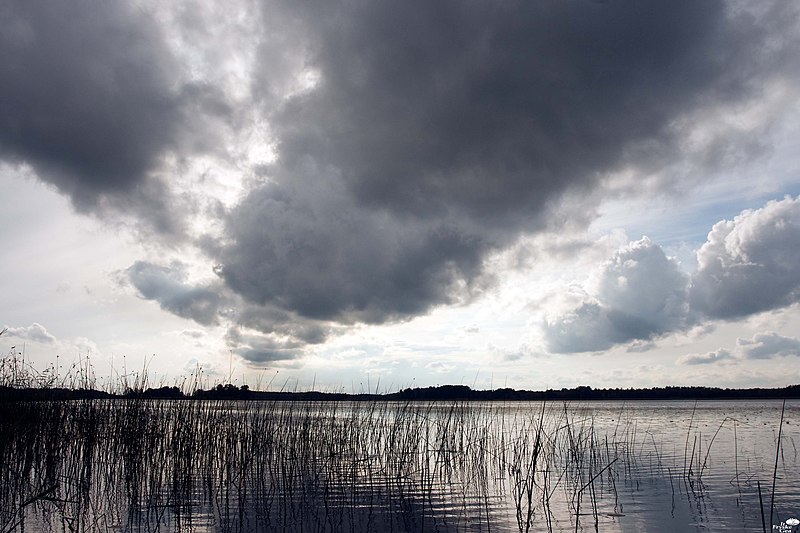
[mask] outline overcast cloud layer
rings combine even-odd
[[[297,42],[307,51],[306,65],[318,75],[317,85],[267,110],[278,142],[278,162],[264,170],[271,183],[256,189],[229,215],[227,241],[218,254],[222,276],[230,287],[250,302],[275,304],[311,318],[376,322],[414,316],[435,306],[464,300],[483,273],[481,258],[511,243],[522,232],[536,231],[551,221],[552,207],[565,191],[595,189],[610,172],[631,167],[647,173],[681,149],[675,124],[709,103],[739,103],[757,95],[760,87],[752,82],[757,71],[766,79],[782,71],[785,49],[766,49],[766,25],[777,23],[778,12],[755,18],[747,14],[726,12],[723,3],[606,3],[562,2],[489,4],[450,2],[409,4],[326,2],[288,6],[283,15],[299,22]],[[609,336],[609,340],[672,328],[673,323],[618,326],[634,330]],[[276,51],[264,46],[261,60],[269,66]]]
[[[708,110],[742,110],[758,104],[771,86],[798,94],[797,8],[789,3],[746,5],[723,1],[605,2],[548,0],[535,2],[389,1],[242,2],[234,11],[250,22],[237,50],[214,49],[212,25],[223,23],[189,4],[171,8],[84,0],[69,3],[21,2],[0,6],[0,158],[9,164],[30,166],[38,177],[69,197],[77,210],[110,219],[122,212],[175,249],[194,248],[207,256],[206,279],[193,275],[185,264],[143,258],[123,272],[138,294],[169,312],[205,325],[226,325],[228,345],[249,361],[291,359],[346,326],[402,322],[442,306],[472,302],[496,283],[486,259],[530,233],[589,223],[599,202],[612,196],[689,189],[738,154],[754,154],[761,146],[749,133],[766,131],[774,116],[766,115],[736,131],[707,129]],[[549,316],[543,331],[548,350],[556,352],[594,351],[633,341],[651,340],[707,320],[731,319],[790,305],[800,298],[798,200],[787,199],[715,225],[698,254],[699,270],[690,276],[655,243],[645,239],[630,244],[599,268],[591,285],[578,289],[575,307]],[[226,205],[201,187],[211,175],[209,159],[224,164],[242,186],[238,199]],[[255,163],[230,148],[231,138],[260,133],[276,156]],[[243,66],[238,84],[211,73],[224,62]]]

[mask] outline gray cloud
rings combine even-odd
[[[272,335],[254,335],[242,333],[238,328],[229,328],[226,334],[226,341],[235,353],[250,363],[259,364],[286,361],[299,358],[304,354],[303,349],[304,343],[291,339],[283,338]]]
[[[647,352],[656,348],[656,344],[652,341],[642,340],[637,339],[632,342],[626,349],[627,352],[632,353],[643,353]]]
[[[178,117],[177,103],[170,87],[171,79],[169,57],[153,24],[122,2],[98,2],[82,0],[70,3],[28,2],[4,4],[1,17],[0,100],[3,104],[0,148],[7,155],[29,162],[43,171],[43,177],[71,196],[78,207],[96,203],[98,194],[134,191],[164,146],[172,142]]]
[[[722,362],[740,361],[750,359],[772,359],[778,357],[800,356],[800,339],[782,336],[777,333],[756,333],[752,339],[738,338],[733,352],[723,348],[704,354],[688,354],[679,358],[675,363],[683,365],[712,364]]]
[[[195,286],[186,282],[187,277],[182,264],[173,264],[168,267],[155,265],[147,262],[138,261],[125,271],[129,280],[139,292],[143,298],[158,302],[161,308],[182,317],[191,319],[201,324],[210,325],[218,323],[221,308],[225,303],[220,293],[220,288],[212,285],[205,285]]]
[[[153,13],[120,0],[105,1],[83,0],[68,3],[37,1],[4,3],[0,10],[0,160],[32,166],[37,176],[68,196],[76,210],[104,215],[135,214],[141,226],[164,235],[180,233],[189,206],[172,194],[166,178],[160,171],[163,156],[170,151],[185,153],[212,150],[217,138],[209,117],[221,118],[229,112],[219,91],[200,82],[190,83],[181,78],[187,69],[172,56]]]
[[[670,122],[709,101],[726,101],[744,96],[753,70],[764,68],[757,46],[765,36],[759,20],[726,12],[724,2],[580,2],[542,2],[466,3],[453,1],[404,3],[382,2],[326,2],[291,3],[290,12],[305,22],[308,63],[320,71],[319,87],[297,97],[273,115],[283,168],[294,168],[303,157],[339,169],[351,192],[364,204],[427,215],[457,209],[487,221],[518,224],[570,186],[590,186],[600,175],[635,157],[640,164],[651,154],[665,155],[675,146]]]
[[[616,253],[613,258],[601,267],[595,285],[582,303],[570,311],[547,320],[544,327],[545,339],[550,352],[568,353],[601,350],[623,342],[649,339],[685,326],[688,312],[687,292],[688,276],[682,273],[677,263],[666,256],[661,248],[645,238],[629,245]]]
[[[737,339],[737,351],[742,357],[750,359],[768,359],[780,356],[800,356],[800,340],[794,338],[782,336],[774,332],[766,334],[757,334],[751,339],[745,339],[741,338]]]
[[[228,324],[226,341],[230,349],[247,361],[254,363],[293,359],[299,357],[304,353],[302,347],[323,342],[338,327],[315,320],[310,320],[270,306],[258,306],[243,301],[217,279],[197,284],[189,282],[185,265],[175,262],[167,266],[138,261],[124,271],[125,278],[139,293],[142,298],[157,302],[161,308],[178,316],[190,319],[203,325]],[[181,335],[199,339],[205,334],[201,331],[184,330]]]
[[[268,304],[296,312],[303,317],[351,323],[356,321],[372,323],[404,318],[425,312],[432,303],[452,303],[468,298],[472,289],[481,282],[483,235],[468,226],[443,221],[433,224],[409,218],[401,220],[387,212],[361,209],[353,204],[331,177],[329,183],[321,183],[312,191],[269,185],[252,192],[231,214],[228,229],[229,245],[222,250],[220,273],[227,284],[245,299],[258,305]]]
[[[240,302],[230,317],[238,326],[269,335],[278,334],[284,337],[296,340],[305,344],[318,344],[324,342],[329,335],[340,329],[335,325],[315,320],[311,320],[271,307],[259,306]]]
[[[700,365],[711,364],[733,360],[734,356],[727,350],[723,349],[719,349],[714,351],[701,354],[687,354],[681,357],[677,360],[677,364],[682,365]]]
[[[706,242],[697,253],[699,269],[693,277],[691,291],[692,308],[712,318],[734,319],[759,312],[786,306],[800,301],[800,271],[797,267],[800,263],[800,198],[787,198],[780,201],[772,201],[761,209],[744,211],[732,221],[724,220],[714,225]]]

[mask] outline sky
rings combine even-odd
[[[793,2],[564,0],[515,1],[263,0],[158,2],[154,0],[49,2],[36,0],[0,5],[0,330],[0,355],[20,356],[39,371],[55,364],[62,377],[76,363],[89,361],[101,382],[111,384],[145,371],[152,385],[183,383],[187,376],[260,388],[365,392],[444,384],[527,389],[679,386],[774,387],[800,383],[800,5]]]

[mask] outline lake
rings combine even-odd
[[[87,400],[64,402],[7,402],[0,404],[0,531],[181,531],[206,532],[305,531],[622,531],[796,531],[800,522],[800,466],[796,445],[800,434],[800,401],[765,401],[507,402],[377,402],[351,403],[118,400]]]

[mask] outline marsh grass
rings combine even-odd
[[[645,476],[670,482],[674,508],[677,453],[668,454],[650,431],[621,409],[613,431],[600,431],[591,410],[572,404],[532,404],[526,407],[499,403],[418,402],[252,402],[209,400],[154,400],[137,397],[125,399],[34,402],[0,401],[0,533],[15,531],[162,531],[183,530],[250,531],[596,531],[626,515],[620,494],[638,490]],[[704,512],[704,473],[711,467],[713,443],[729,419],[723,420],[710,439],[694,427],[694,410],[684,445],[684,468],[677,491]],[[773,475],[773,499],[778,460],[776,453]],[[738,447],[735,478],[739,480]]]
[[[490,530],[498,519],[494,514],[500,491],[509,487],[516,505],[516,522],[520,531],[529,531],[538,517],[552,525],[551,500],[556,489],[568,491],[576,518],[587,491],[595,502],[594,483],[605,471],[590,426],[547,428],[545,406],[535,417],[518,419],[499,431],[492,406],[477,408],[463,404],[321,403],[126,400],[0,403],[0,456],[5,467],[0,474],[0,531],[13,531],[30,521],[72,531],[101,531],[120,527],[136,531],[179,526],[205,519],[231,530],[355,530],[359,531]]]

